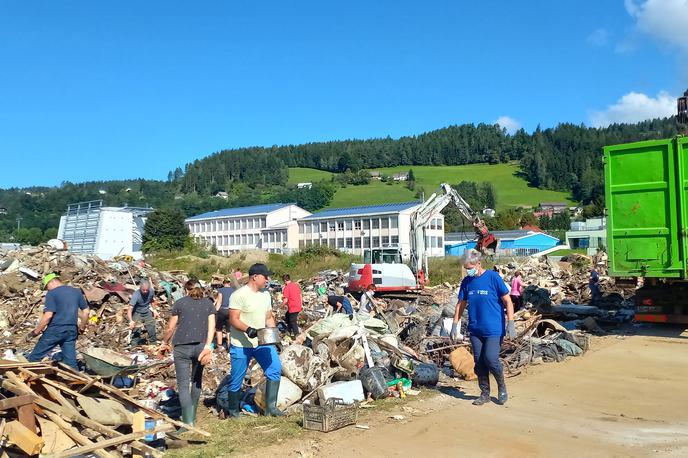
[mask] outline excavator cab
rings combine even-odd
[[[380,248],[366,249],[363,257],[364,263],[379,264],[383,263],[394,264],[402,263],[402,258],[400,249],[397,247]]]

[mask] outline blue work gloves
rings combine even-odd
[[[516,333],[515,324],[514,320],[509,320],[506,327],[506,335],[510,340],[514,340],[515,339],[517,335]]]

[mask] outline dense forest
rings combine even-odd
[[[0,214],[0,241],[14,239],[28,244],[55,235],[59,219],[68,203],[102,199],[106,205],[152,206],[159,208],[175,208],[188,215],[225,207],[284,201],[296,202],[310,210],[322,208],[328,204],[342,180],[350,180],[350,185],[366,182],[364,170],[369,168],[408,165],[457,165],[477,163],[496,163],[520,160],[523,177],[533,186],[570,192],[577,201],[600,208],[604,205],[602,150],[604,145],[671,137],[678,133],[674,117],[631,124],[615,124],[605,128],[591,128],[581,125],[563,124],[547,129],[537,128],[531,135],[522,129],[510,136],[497,125],[471,124],[447,127],[415,136],[364,140],[351,140],[268,147],[252,147],[221,151],[170,172],[166,181],[140,179],[134,180],[78,183],[65,183],[55,188],[37,187],[18,189],[0,189],[0,207],[8,210],[6,215]],[[329,182],[316,183],[310,190],[298,190],[287,184],[288,167],[310,167],[344,174]],[[220,190],[228,193],[227,199],[212,197]]]

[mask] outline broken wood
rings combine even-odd
[[[46,412],[46,414],[50,420],[54,423],[67,435],[77,443],[85,446],[94,444],[92,441],[81,434],[67,422],[58,415],[51,412]],[[102,458],[115,458],[114,455],[104,450],[95,450],[94,453]]]
[[[5,426],[5,433],[8,438],[8,441],[14,444],[28,455],[35,455],[39,453],[45,444],[43,440],[34,432],[29,429],[17,420],[8,422]]]

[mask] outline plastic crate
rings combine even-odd
[[[357,401],[352,404],[345,404],[342,399],[336,398],[331,398],[326,401],[324,406],[313,405],[309,404],[303,404],[303,411],[304,415],[303,422],[303,428],[324,432],[328,432],[357,423],[359,405]]]

